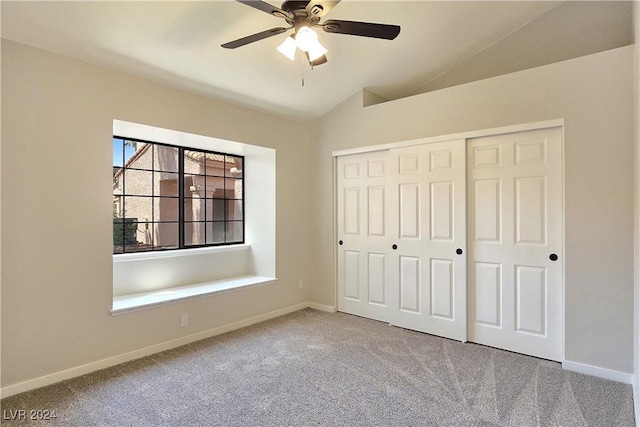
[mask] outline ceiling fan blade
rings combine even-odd
[[[340,2],[340,0],[311,0],[306,7],[306,11],[313,16],[322,17],[326,15],[334,6]]]
[[[325,32],[353,35],[391,40],[395,39],[400,32],[400,26],[394,25],[340,20],[328,20],[321,25]]]
[[[291,13],[269,4],[260,0],[235,0],[244,4],[272,15],[277,17],[293,19],[295,17]]]
[[[288,30],[290,28],[277,27],[238,39],[221,45],[223,48],[232,49],[239,47],[273,36],[280,34]]]

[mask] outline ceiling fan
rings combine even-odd
[[[394,25],[352,21],[336,20],[327,20],[322,23],[319,21],[341,0],[287,0],[278,8],[260,0],[235,0],[239,2],[279,18],[283,18],[290,26],[286,27],[277,27],[241,38],[221,45],[223,48],[234,49],[294,29],[294,33],[285,39],[285,40],[277,49],[290,59],[294,60],[296,49],[303,51],[311,66],[315,66],[328,62],[325,54],[327,50],[319,43],[317,34],[313,31],[313,27],[320,27],[326,32],[392,40],[396,38],[400,32],[400,26]]]

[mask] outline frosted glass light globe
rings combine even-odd
[[[318,37],[316,33],[308,27],[304,26],[297,31],[296,38],[296,42],[299,49],[303,51],[307,52],[313,48],[318,42]]]

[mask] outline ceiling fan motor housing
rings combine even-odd
[[[292,13],[297,10],[305,10],[309,2],[308,0],[287,0],[282,4],[281,9]]]
[[[321,18],[317,15],[322,13],[323,9],[322,5],[315,5],[312,7],[310,12],[306,10],[309,0],[287,0],[282,4],[281,9],[293,15],[293,19],[285,17],[286,21],[291,25],[297,26],[297,24],[303,21],[307,21],[313,24],[317,24]]]

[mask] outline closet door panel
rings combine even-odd
[[[466,257],[465,253],[466,231],[466,197],[465,193],[466,171],[465,140],[419,145],[390,150],[390,172],[391,190],[389,195],[391,207],[397,207],[397,219],[389,221],[395,233],[391,234],[390,276],[400,283],[397,296],[391,302],[391,322],[395,325],[462,341],[466,340]]]
[[[470,305],[469,310],[469,340],[479,343],[553,360],[563,360],[563,323],[562,184],[562,136],[560,127],[479,138],[470,140],[468,148],[469,180],[469,249],[475,268],[470,271],[469,280]]]
[[[338,254],[338,310],[378,320],[389,321],[389,292],[391,292],[388,274],[389,205],[388,192],[388,151],[383,151],[339,157],[336,162],[337,186]]]

